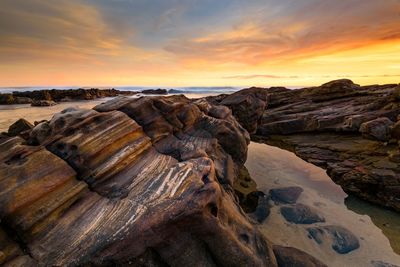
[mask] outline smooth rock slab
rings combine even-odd
[[[319,244],[326,242],[330,243],[333,250],[340,254],[346,254],[360,247],[359,241],[355,235],[345,228],[340,226],[335,226],[331,226],[312,227],[307,229],[309,234],[309,238],[313,239]]]
[[[288,187],[272,189],[271,188],[270,193],[272,200],[273,200],[280,203],[289,204],[295,204],[303,191],[302,187],[292,186],[292,187]]]
[[[325,222],[325,219],[321,216],[313,209],[303,204],[297,203],[299,204],[297,204],[293,206],[288,206],[282,207],[281,206],[280,211],[282,215],[286,220],[286,221],[297,224],[311,224],[319,222]]]

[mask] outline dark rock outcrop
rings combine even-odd
[[[400,86],[395,84],[364,86],[359,86],[348,80],[340,80],[327,83],[322,86],[295,90],[275,89],[247,89],[230,96],[211,97],[207,98],[215,104],[227,104],[240,123],[252,133],[252,140],[264,142],[292,151],[302,158],[314,164],[327,169],[328,175],[348,193],[377,204],[400,211],[400,144],[399,140]],[[264,110],[260,104],[265,102]],[[241,103],[237,98],[243,99]]]
[[[5,136],[0,139],[0,237],[1,263],[7,264],[53,266],[121,266],[132,264],[140,266],[277,266],[270,242],[259,232],[240,208],[233,192],[233,182],[245,161],[249,136],[226,109],[217,108],[201,100],[193,101],[181,96],[168,98],[154,98],[146,97],[138,99],[121,98],[99,105],[93,110],[68,109],[56,115],[49,121],[40,122],[30,133],[28,140]]]
[[[28,136],[30,132],[34,126],[31,123],[24,119],[19,119],[9,127],[8,132],[7,134],[10,136],[14,136],[28,134]]]
[[[149,89],[141,91],[140,93],[148,95],[164,95],[168,94],[168,90],[164,89],[160,89],[161,88],[157,89]]]
[[[57,102],[79,100],[91,100],[99,98],[110,97],[115,97],[119,95],[132,95],[137,94],[137,92],[129,91],[122,91],[114,89],[99,89],[93,88],[91,89],[78,89],[56,90],[57,89],[47,90],[23,91],[25,92],[15,91],[11,94],[0,94],[0,105],[11,104],[27,104],[36,103],[33,105],[40,106],[45,106],[43,105],[38,105],[38,103],[47,103],[45,101],[52,101]]]
[[[51,100],[33,100],[31,104],[31,106],[45,107],[46,106],[53,106],[57,104],[57,103]]]
[[[304,252],[298,249],[291,247],[273,246],[273,250],[277,260],[279,267],[328,267],[324,263]]]

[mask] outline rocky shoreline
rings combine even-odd
[[[302,192],[300,188],[286,188],[271,190],[267,195],[256,191],[254,183],[244,167],[250,138],[292,149],[296,154],[314,164],[328,169],[328,173],[345,191],[384,206],[399,210],[399,166],[398,162],[399,140],[397,133],[400,97],[398,85],[360,87],[347,80],[339,80],[317,87],[292,91],[285,88],[250,88],[231,95],[193,99],[182,96],[129,98],[117,97],[90,110],[69,108],[53,116],[52,120],[39,122],[35,126],[22,120],[11,126],[9,132],[0,134],[0,264],[11,266],[111,266],[295,266],[327,266],[314,257],[296,248],[276,246],[258,230],[257,224],[269,216],[269,200],[285,204],[280,210],[288,223],[310,224],[309,235],[317,242],[328,242],[338,254],[345,254],[359,248],[359,241],[346,229],[340,226],[313,226],[314,223],[326,221],[309,207],[295,202]]]
[[[323,168],[327,169],[328,175],[348,193],[379,205],[400,211],[400,86],[395,84],[387,85],[359,86],[348,80],[337,80],[318,87],[290,90],[283,88],[249,88],[230,95],[208,98],[212,103],[228,106],[238,120],[240,124],[248,130],[253,140],[270,144],[289,150],[307,161]]]
[[[33,106],[52,106],[59,102],[67,102],[79,100],[91,100],[108,97],[125,96],[135,95],[139,94],[162,95],[168,94],[167,89],[150,89],[139,91],[124,91],[113,89],[101,89],[93,88],[91,89],[72,89],[62,90],[56,89],[46,90],[24,91],[23,92],[15,91],[11,93],[0,94],[0,105],[26,104],[30,104]]]

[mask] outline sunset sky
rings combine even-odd
[[[338,1],[320,0],[46,0],[0,0],[0,86],[117,86],[128,85],[170,87],[185,86],[302,86],[317,85],[337,78],[349,78],[359,84],[400,83],[400,0],[342,0]]]

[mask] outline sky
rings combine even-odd
[[[128,85],[168,87],[193,86],[310,86],[341,78],[349,78],[359,84],[400,83],[400,0],[342,0],[338,1],[320,0],[6,0],[0,0],[0,86],[124,86]]]

